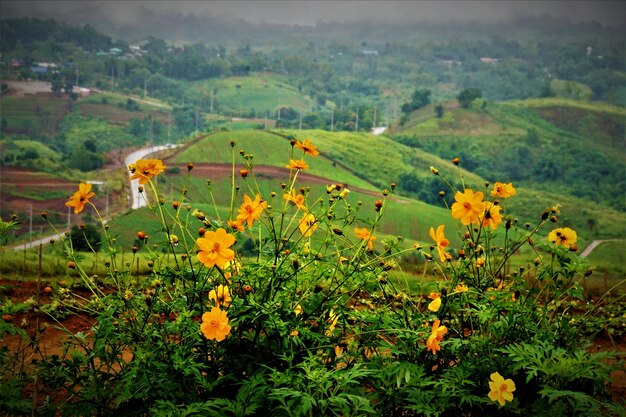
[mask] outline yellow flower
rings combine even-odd
[[[207,312],[202,315],[202,322],[200,326],[202,332],[207,339],[212,340],[223,341],[230,332],[231,328],[228,324],[229,320],[225,311],[223,311],[218,307],[213,307],[210,312]]]
[[[305,170],[309,168],[309,165],[303,160],[295,160],[291,159],[289,165],[286,166],[287,168],[301,170]]]
[[[295,308],[294,307],[294,312],[296,316],[302,314],[303,310],[300,304],[297,304]]]
[[[305,205],[304,204],[305,200],[303,195],[298,193],[297,194],[295,189],[292,189],[290,194],[288,193],[283,194],[283,198],[290,201],[295,205],[296,205],[299,210],[307,211],[307,209]]]
[[[132,170],[133,174],[130,178],[131,180],[135,179],[139,179],[139,184],[143,185],[147,183],[149,179],[159,174],[165,170],[165,167],[160,159],[143,159],[137,161],[134,165]]]
[[[468,225],[477,221],[479,217],[484,211],[483,192],[478,192],[474,193],[471,189],[466,189],[463,193],[457,192],[455,196],[455,201],[451,208],[451,213],[453,217],[461,220],[462,224]]]
[[[196,243],[200,250],[197,255],[199,261],[209,268],[215,265],[222,269],[230,260],[234,259],[234,251],[230,248],[235,242],[235,237],[232,235],[227,233],[224,228],[220,228],[215,231],[207,231],[203,237],[196,240]]]
[[[65,204],[66,206],[70,207],[74,207],[74,214],[78,214],[83,211],[85,204],[89,203],[89,199],[93,197],[96,193],[91,192],[92,184],[79,183],[79,188],[69,199]]]
[[[429,310],[433,312],[437,312],[441,306],[442,302],[441,298],[439,296],[429,303],[428,308]]]
[[[318,147],[313,145],[307,138],[303,142],[299,141],[298,140],[295,146],[295,147],[304,151],[305,154],[309,154],[313,157],[319,155]]]
[[[230,228],[234,231],[237,230],[235,231],[243,232],[244,230],[244,224],[238,221],[228,220],[227,223]]]
[[[261,197],[258,193],[253,201],[248,195],[244,195],[244,201],[240,207],[238,213],[236,220],[238,222],[241,224],[247,223],[248,227],[251,228],[255,220],[259,219],[262,212],[267,206],[267,201],[261,201]]]
[[[214,302],[218,306],[228,307],[232,300],[228,286],[226,286],[219,284],[217,288],[210,291],[207,297]]]
[[[461,293],[469,291],[469,289],[466,284],[460,283],[462,284],[458,284],[454,289],[454,292],[457,293]]]
[[[491,193],[491,196],[496,197],[506,198],[516,195],[516,190],[511,183],[506,184],[499,182],[495,182],[494,187]]]
[[[367,242],[367,247],[369,251],[373,251],[373,241],[376,240],[376,237],[371,235],[370,231],[366,228],[354,228],[355,236],[358,238]]]
[[[483,258],[478,258],[477,260],[476,258],[475,265],[478,269],[479,268],[483,267],[485,264],[485,259]]]
[[[329,317],[327,321],[330,324],[325,333],[327,335],[325,336],[330,336],[334,330],[338,321],[339,316],[333,311],[331,310],[329,314]]]
[[[556,244],[570,247],[577,242],[577,235],[575,231],[567,227],[564,228],[558,228],[553,230],[549,233],[548,240],[552,243]]]
[[[504,406],[506,401],[513,401],[513,393],[516,389],[515,384],[511,379],[505,379],[497,372],[490,374],[490,379],[489,383],[490,391],[488,395],[491,400],[499,402],[500,406]]]
[[[430,229],[430,237],[435,241],[440,258],[440,262],[445,262],[447,258],[445,248],[449,246],[449,241],[445,238],[444,233],[444,225],[440,225],[437,229],[436,234],[432,226]]]
[[[295,337],[297,337],[299,335],[299,331],[297,330],[295,330],[291,332],[290,335],[290,336]]]
[[[304,237],[308,237],[312,235],[312,234],[318,226],[314,215],[305,213],[300,221],[299,226],[300,231]]]
[[[428,339],[426,344],[427,346],[427,350],[431,351],[435,355],[440,349],[439,343],[448,330],[446,326],[439,326],[441,321],[436,320],[433,325],[431,330],[431,334]]]
[[[492,230],[495,230],[501,222],[502,218],[500,212],[502,206],[491,203],[493,202],[486,201],[484,204],[484,209],[483,213],[479,216],[479,220],[482,224],[483,227],[491,227]]]

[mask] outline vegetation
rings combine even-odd
[[[160,226],[153,236],[138,228],[130,262],[121,259],[115,230],[101,222],[102,246],[95,259],[105,268],[104,276],[91,276],[72,239],[64,238],[52,245],[78,280],[73,285],[65,281],[42,289],[51,302],[2,303],[2,336],[12,334],[24,341],[24,350],[2,352],[2,408],[13,413],[163,415],[199,413],[210,415],[265,413],[275,415],[404,415],[462,413],[470,415],[531,414],[572,415],[619,415],[620,406],[612,401],[605,387],[613,367],[604,363],[611,355],[585,351],[585,333],[594,327],[598,311],[591,309],[587,319],[574,320],[570,312],[583,298],[581,282],[589,275],[588,263],[575,254],[578,235],[570,228],[549,226],[555,210],[544,211],[530,227],[519,227],[500,211],[519,191],[509,184],[495,184],[488,195],[463,189],[468,205],[460,200],[448,211],[455,226],[447,229],[435,219],[429,234],[431,249],[380,234],[383,218],[394,204],[392,184],[373,205],[358,205],[341,186],[299,192],[301,168],[292,168],[265,201],[251,161],[248,174],[240,179],[249,187],[242,197],[233,183],[225,217],[186,208],[188,192],[169,208],[161,202],[162,164],[137,160],[139,178],[155,198],[147,209]],[[87,334],[66,332],[65,351],[49,357],[39,347],[38,326],[33,337],[13,324],[14,319],[40,309],[59,323],[69,314],[98,322]],[[403,254],[412,254],[432,264],[438,279],[432,294],[416,292],[389,277]],[[508,275],[510,258],[524,246],[536,257],[530,270],[515,268]],[[313,167],[320,160],[315,144],[297,140],[294,151]],[[74,194],[77,212],[87,209],[100,216],[85,188]],[[21,390],[35,378],[35,396],[48,401],[20,402]],[[148,260],[150,278],[138,281],[135,268],[141,257]],[[456,226],[459,234],[454,247],[447,237]],[[30,366],[23,360],[28,354],[40,359]],[[444,187],[449,180],[433,167]],[[230,148],[233,160],[237,151],[234,143]],[[25,372],[5,372],[17,366]],[[285,160],[295,156],[287,150]],[[194,168],[190,165],[185,184]]]

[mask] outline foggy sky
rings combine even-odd
[[[501,20],[513,17],[550,14],[555,17],[563,17],[575,22],[594,20],[604,25],[626,26],[626,0],[587,1],[583,0],[528,0],[452,1],[448,0],[426,1],[291,1],[282,0],[262,1],[194,1],[187,0],[171,1],[109,1],[1,0],[0,5],[0,17],[30,16],[58,18],[76,11],[95,8],[122,23],[128,23],[141,18],[140,6],[158,10],[173,10],[186,14],[209,15],[243,19],[253,22],[312,25],[319,21],[350,21],[368,19],[408,21],[431,20],[443,21],[454,20]]]

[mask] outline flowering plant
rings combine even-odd
[[[94,324],[88,334],[69,335],[66,352],[38,362],[37,377],[49,391],[67,397],[68,401],[50,401],[40,406],[50,413],[90,415],[334,415],[339,416],[500,415],[503,408],[512,415],[611,413],[618,409],[607,396],[606,385],[610,368],[600,361],[601,355],[587,353],[579,332],[571,324],[561,302],[575,297],[587,267],[575,255],[576,233],[563,227],[541,235],[551,213],[545,210],[535,225],[520,228],[502,201],[517,194],[512,184],[496,183],[492,190],[450,189],[456,197],[449,214],[456,220],[461,246],[454,249],[443,225],[431,225],[428,243],[403,246],[399,239],[381,235],[378,229],[387,207],[392,203],[395,184],[391,184],[371,208],[352,202],[344,184],[330,184],[317,195],[298,184],[298,173],[314,164],[319,152],[310,140],[292,142],[286,179],[279,190],[262,193],[249,157],[237,183],[233,164],[231,201],[226,213],[215,206],[215,217],[194,208],[185,190],[169,209],[156,180],[166,167],[161,160],[139,160],[130,168],[146,189],[142,193],[162,230],[153,245],[144,231],[137,231],[138,246],[132,251],[148,258],[151,269],[147,277],[139,277],[122,261],[112,231],[101,221],[106,244],[100,259],[107,267],[107,276],[96,281],[86,271],[68,239],[58,246],[90,295],[82,298],[67,293],[58,301],[90,316]],[[417,254],[431,271],[437,288],[430,297],[403,284],[396,272],[408,256]],[[524,247],[537,255],[532,270],[512,269],[511,258]],[[94,195],[83,183],[67,204],[81,211]],[[248,191],[241,197],[236,193],[243,185]],[[447,183],[437,169],[431,171]]]

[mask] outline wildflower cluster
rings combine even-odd
[[[610,369],[585,351],[577,330],[564,319],[560,301],[574,295],[583,265],[575,255],[576,232],[564,226],[539,236],[548,218],[542,215],[535,226],[520,229],[501,201],[518,194],[513,184],[496,182],[490,190],[480,191],[467,187],[455,192],[445,224],[429,226],[430,252],[422,241],[402,247],[402,239],[383,233],[381,220],[393,199],[394,183],[373,204],[361,205],[343,184],[328,184],[317,192],[297,182],[300,171],[308,169],[321,154],[309,139],[292,140],[284,181],[269,193],[259,187],[251,156],[240,150],[246,168],[232,166],[231,201],[227,208],[214,205],[215,215],[188,196],[184,185],[177,196],[163,196],[156,179],[166,167],[159,159],[138,160],[130,167],[132,178],[147,188],[143,195],[160,228],[157,234],[136,230],[131,263],[124,259],[115,237],[102,222],[106,250],[96,256],[106,267],[105,277],[89,276],[68,240],[55,246],[66,258],[71,272],[91,296],[77,298],[65,292],[60,303],[93,316],[95,324],[88,335],[70,335],[67,343],[78,351],[38,362],[38,382],[73,399],[50,407],[49,414],[104,415],[352,415],[499,415],[503,408],[512,415],[567,414],[574,410],[613,411],[604,386]],[[94,196],[90,184],[82,184],[66,204],[80,213]],[[512,269],[513,255],[526,249],[539,259],[531,270]],[[408,278],[400,269],[407,256],[419,256],[424,275]],[[143,256],[151,269],[142,278],[131,268]],[[569,372],[572,364],[584,365],[579,372]],[[430,171],[446,182],[438,168]],[[188,164],[187,180],[191,177],[193,164]],[[206,201],[213,198],[210,182]]]

